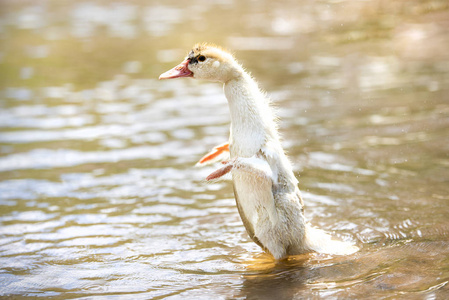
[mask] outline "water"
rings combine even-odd
[[[319,298],[392,298],[443,299],[449,296],[449,55],[449,6],[446,1],[373,1],[341,1],[256,1],[190,1],[185,3],[150,1],[109,2],[105,1],[5,1],[1,3],[0,50],[0,145],[0,295],[15,298],[40,297],[56,299],[78,298],[175,299],[282,299]],[[194,168],[195,162],[215,145],[226,141],[229,131],[228,107],[220,85],[187,79],[158,82],[157,76],[180,61],[195,42],[209,41],[229,47],[265,88],[277,106],[281,132],[305,199],[307,216],[311,223],[361,247],[360,251],[347,257],[307,254],[276,263],[248,238],[238,215],[229,182],[205,183],[204,178],[216,167]]]

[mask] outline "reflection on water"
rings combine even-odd
[[[449,5],[443,0],[424,1],[289,1],[273,2],[247,1],[175,2],[135,1],[123,2],[81,1],[47,2],[7,1],[2,4],[0,23],[0,127],[0,296],[36,296],[59,298],[118,296],[132,299],[167,298],[245,298],[250,299],[361,298],[369,294],[376,298],[445,298],[449,293],[449,195],[449,105],[448,101],[449,71]],[[263,85],[277,105],[284,142],[299,179],[307,207],[307,216],[312,223],[360,246],[360,252],[344,257],[310,254],[275,262],[247,237],[236,209],[229,182],[207,183],[203,180],[213,169],[192,167],[209,148],[226,140],[229,130],[228,108],[220,85],[191,80],[157,81],[157,76],[182,58],[192,44],[205,39],[229,47]]]

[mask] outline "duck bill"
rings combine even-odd
[[[188,65],[190,61],[188,58],[181,63],[175,67],[164,73],[159,76],[159,79],[170,79],[182,77],[193,77],[193,72],[192,72],[188,69]]]

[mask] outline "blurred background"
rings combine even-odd
[[[284,1],[146,1],[0,0],[0,295],[22,298],[39,296],[52,299],[117,297],[133,299],[221,299],[361,298],[369,294],[376,298],[405,297],[432,299],[449,296],[449,4],[448,0]],[[293,164],[306,205],[307,216],[311,223],[361,247],[359,252],[346,258],[309,254],[276,263],[248,238],[236,210],[231,184],[227,182],[205,183],[204,179],[215,167],[193,168],[196,161],[212,147],[227,140],[229,133],[229,112],[221,85],[188,79],[157,81],[158,76],[181,61],[195,43],[205,41],[216,43],[230,50],[267,92],[277,107],[285,147]]]

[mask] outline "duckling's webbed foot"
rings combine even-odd
[[[219,160],[224,160],[229,159],[229,144],[230,143],[226,142],[225,143],[215,146],[210,152],[205,155],[197,162],[196,166],[202,166],[206,165],[211,164]]]
[[[223,176],[229,172],[230,172],[233,167],[233,165],[231,164],[226,164],[225,166],[213,172],[209,175],[206,178],[207,181],[215,179],[217,179]]]
[[[210,180],[217,179],[221,177],[230,172],[233,168],[244,172],[262,179],[272,179],[272,172],[270,167],[268,163],[264,160],[254,156],[249,158],[244,158],[238,157],[233,159],[229,161],[222,162],[225,166],[215,171],[208,176],[207,176],[206,180]]]

